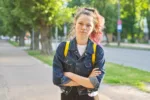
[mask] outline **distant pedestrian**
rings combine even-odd
[[[56,53],[53,60],[53,80],[54,84],[60,87],[62,91],[61,96],[61,100],[95,100],[95,98],[98,94],[98,92],[97,92],[104,75],[104,67],[105,61],[104,56],[104,52],[100,44],[100,43],[102,36],[102,30],[104,27],[104,18],[100,15],[96,9],[90,8],[79,8],[74,18],[74,23],[72,27],[71,34],[72,38],[70,42],[61,42],[56,51]]]

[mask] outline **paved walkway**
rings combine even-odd
[[[0,41],[0,100],[60,100],[60,93],[59,88],[53,85],[52,80],[52,70],[51,68],[40,61],[28,55],[27,54],[26,52],[18,48],[14,47],[7,43],[3,41]]]

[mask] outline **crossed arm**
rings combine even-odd
[[[72,80],[72,81],[69,82],[65,84],[62,85],[67,86],[77,86],[81,85],[87,88],[94,88],[94,87],[89,78],[90,77],[91,77],[98,76],[100,73],[101,75],[101,72],[96,70],[99,68],[94,68],[89,76],[89,77],[84,77],[73,73],[71,72],[66,72],[63,74]]]

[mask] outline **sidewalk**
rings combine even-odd
[[[0,41],[0,100],[60,100],[60,97],[59,88],[53,85],[52,80],[52,70],[51,68],[40,61],[30,56],[24,51],[19,48],[14,47],[6,42],[7,41]]]

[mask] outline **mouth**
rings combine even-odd
[[[79,31],[82,33],[88,33],[85,31]]]

